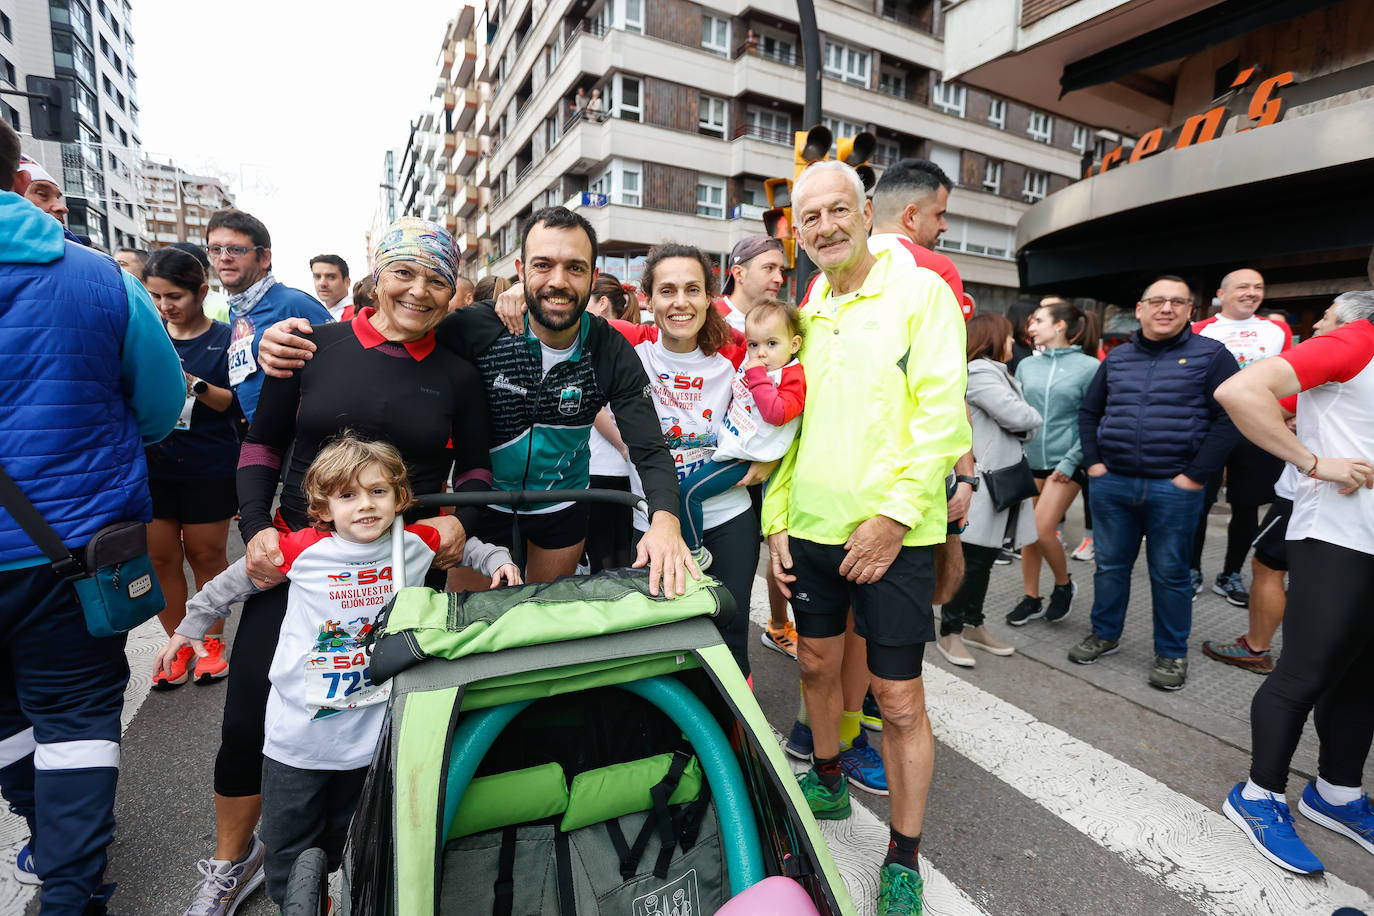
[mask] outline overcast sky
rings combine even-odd
[[[366,273],[365,235],[378,201],[386,149],[404,146],[410,122],[427,106],[437,78],[437,61],[446,23],[463,4],[430,0],[381,3],[358,0],[243,0],[205,4],[174,0],[132,0],[141,138],[147,154],[175,158],[185,170],[206,169],[229,178],[239,206],[266,222],[273,239],[273,270],[279,280],[314,294],[307,261],[317,253],[336,253],[346,258],[355,281]]]

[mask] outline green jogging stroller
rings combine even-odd
[[[350,834],[343,872],[341,913],[371,916],[588,916],[599,913],[633,916],[788,916],[853,914],[855,909],[769,725],[717,630],[736,610],[726,589],[708,577],[689,581],[686,595],[672,600],[651,597],[644,570],[612,570],[478,593],[449,593],[395,583],[397,591],[376,625],[370,663],[372,679],[392,681],[389,712]],[[285,916],[325,913],[324,857],[312,849],[295,863]],[[592,499],[636,500],[616,491],[456,494],[421,498],[429,505]]]

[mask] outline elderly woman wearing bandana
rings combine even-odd
[[[363,308],[349,322],[317,326],[315,357],[290,378],[268,378],[240,456],[237,481],[249,576],[261,587],[283,582],[279,532],[309,526],[301,480],[321,447],[346,430],[364,438],[388,441],[400,450],[416,493],[439,492],[453,464],[455,489],[490,489],[486,402],[482,383],[472,363],[434,343],[434,328],[445,315],[455,287],[459,260],[451,235],[434,223],[408,216],[392,224],[375,249],[376,306]],[[231,912],[236,898],[259,883],[262,843],[252,834],[261,808],[260,781],[269,669],[286,606],[287,585],[283,583],[247,599],[234,646],[215,773],[217,846],[214,858],[203,861],[196,903],[216,902]],[[422,518],[425,509],[407,513],[407,521],[434,527],[442,538],[435,564],[447,568],[462,559],[465,536],[476,520],[463,514]],[[278,512],[271,513],[278,476],[284,481]]]

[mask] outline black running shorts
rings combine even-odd
[[[842,545],[823,545],[797,538],[790,538],[790,549],[796,581],[791,584],[792,606],[798,633],[805,638],[826,638],[844,634],[849,612],[853,608],[856,632],[868,641],[869,667],[874,675],[891,680],[909,680],[920,676],[924,644],[935,639],[932,605],[936,582],[933,546],[904,546],[879,582],[859,586],[838,573],[847,553]]]
[[[1286,533],[1293,506],[1292,500],[1281,497],[1275,497],[1261,523],[1259,533],[1253,542],[1254,558],[1268,568],[1278,571],[1287,571],[1289,567]]]

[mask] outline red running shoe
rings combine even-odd
[[[195,668],[195,681],[199,686],[227,677],[229,666],[224,657],[225,646],[222,637],[212,636],[204,638],[204,646],[208,654],[204,657],[196,659]]]
[[[156,690],[170,690],[185,684],[189,677],[188,665],[194,656],[194,650],[189,646],[183,646],[177,653],[170,666],[170,672],[162,671],[156,672],[151,687]]]

